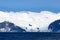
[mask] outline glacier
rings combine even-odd
[[[60,20],[60,12],[58,13],[56,13],[48,11],[35,12],[26,11],[16,12],[6,12],[0,11],[0,23],[4,22],[5,21],[12,23],[19,27],[23,29],[27,32],[50,32],[52,31],[48,29],[48,26],[53,22],[56,20]],[[0,29],[0,30],[4,30],[5,29]]]

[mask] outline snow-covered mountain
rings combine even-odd
[[[7,21],[3,21],[5,22],[1,22],[0,25],[0,32],[24,32],[26,31],[18,26],[14,25],[14,24]]]
[[[57,20],[60,20],[60,11],[59,13],[55,13],[48,11],[42,11],[38,13],[36,12],[31,12],[29,11],[25,12],[27,11],[19,12],[6,12],[0,11],[0,32],[13,32],[11,31],[16,32],[14,31],[20,32],[26,32],[24,31],[29,32],[57,32],[59,29],[58,30],[59,26],[57,28],[56,24],[57,26],[59,22],[55,23],[53,23]],[[53,27],[51,29],[51,25],[53,25]],[[55,25],[55,26],[54,27],[54,25]],[[22,30],[23,31],[21,31],[21,30]]]
[[[28,32],[26,30],[21,28],[22,27],[17,26],[13,23],[6,21],[2,22],[0,24],[0,32]],[[60,32],[60,20],[55,20],[55,21],[51,23],[48,27],[48,30],[50,30],[50,32]],[[36,28],[39,30],[36,32],[40,32],[39,28]],[[30,23],[29,26],[32,26]],[[33,32],[33,30],[30,31]],[[26,28],[27,30],[27,27]]]

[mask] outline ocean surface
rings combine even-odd
[[[46,32],[0,32],[0,40],[60,40],[60,33],[56,33]]]

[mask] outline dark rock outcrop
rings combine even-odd
[[[26,31],[18,26],[16,26],[12,23],[5,21],[1,23],[0,24],[0,32],[24,32]]]
[[[60,20],[55,20],[55,21],[51,23],[48,27],[49,30],[50,28],[51,32],[60,32]]]

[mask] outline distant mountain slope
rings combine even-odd
[[[60,20],[56,20],[50,24],[48,28],[50,30],[52,31],[50,32],[60,32]]]
[[[25,32],[25,30],[21,28],[20,27],[15,25],[12,23],[5,21],[1,23],[0,24],[0,32]]]
[[[26,30],[22,28],[21,28],[18,26],[17,26],[13,23],[6,21],[2,22],[0,24],[0,32],[26,32]],[[48,30],[50,30],[50,32],[60,32],[60,20],[55,20],[55,21],[51,23],[48,27]],[[29,26],[31,26],[30,23]],[[38,29],[39,29],[39,28],[38,27]]]

